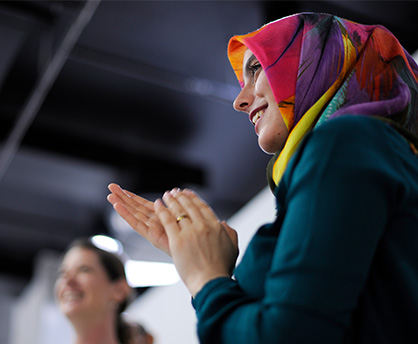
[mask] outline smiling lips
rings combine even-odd
[[[81,300],[83,295],[82,294],[81,292],[75,291],[71,290],[73,291],[65,291],[62,295],[61,300],[64,302],[70,302],[77,301]]]

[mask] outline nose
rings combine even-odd
[[[65,271],[65,272],[61,274],[57,280],[57,282],[59,282],[64,285],[68,285],[73,283],[75,279],[76,275],[75,272],[71,271]]]
[[[254,98],[254,96],[250,89],[249,85],[245,85],[240,92],[236,98],[233,103],[233,107],[236,111],[241,112],[249,113],[249,108],[253,102]]]
[[[75,282],[75,274],[67,271],[62,273],[58,277],[55,282],[54,289],[57,297],[59,298],[60,292],[66,286],[70,286],[74,284]]]

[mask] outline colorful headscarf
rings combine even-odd
[[[418,105],[417,101],[418,83],[418,66],[393,35],[385,28],[379,25],[363,25],[328,14],[310,13],[300,13],[270,23],[251,33],[232,37],[228,46],[228,57],[240,84],[243,88],[242,64],[245,51],[249,48],[263,67],[288,130],[289,136],[283,149],[273,158],[271,176],[273,180],[270,184],[273,188],[279,183],[289,160],[294,153],[303,137],[315,126],[327,120],[346,114],[372,116],[384,119],[392,123],[403,133],[415,137],[418,133]]]

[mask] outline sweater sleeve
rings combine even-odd
[[[198,334],[202,344],[225,343],[322,343],[343,343],[350,325],[350,320],[366,281],[379,241],[397,200],[401,183],[395,169],[397,149],[405,150],[407,145],[393,129],[374,119],[350,116],[328,122],[312,132],[303,142],[291,162],[276,192],[278,203],[278,220],[269,227],[280,227],[280,235],[275,245],[270,267],[264,278],[264,292],[261,298],[250,298],[233,279],[223,278],[209,282],[197,295],[193,302],[198,318]]]

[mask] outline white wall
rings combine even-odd
[[[38,257],[33,280],[13,306],[11,314],[9,344],[71,344],[73,336],[72,329],[66,320],[59,312],[54,302],[53,293],[53,287],[60,258],[50,252],[45,252]],[[196,333],[196,319],[189,294],[183,283],[179,282],[173,285],[164,287],[155,287],[147,291],[132,304],[127,311],[127,317],[143,324],[154,336],[156,344],[198,344]],[[240,259],[257,227],[274,219],[274,200],[270,191],[266,188],[229,220],[228,224],[237,230],[239,235]]]
[[[1,344],[9,342],[9,329],[11,325],[10,313],[23,288],[25,287],[26,281],[23,277],[19,277],[2,274],[0,277],[0,342]]]

